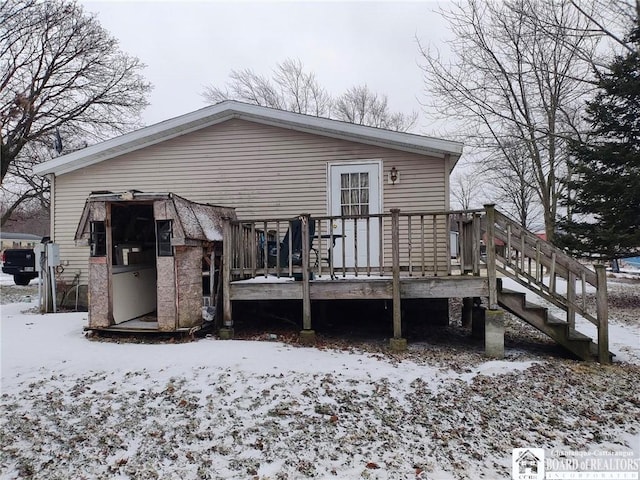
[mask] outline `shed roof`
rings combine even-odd
[[[89,238],[89,224],[91,216],[91,210],[96,203],[115,202],[168,202],[171,206],[171,210],[176,213],[171,216],[179,223],[179,227],[175,231],[174,244],[183,244],[187,241],[193,240],[198,241],[222,241],[222,217],[236,218],[234,208],[193,202],[172,193],[155,193],[132,191],[118,193],[107,192],[101,193],[92,193],[87,199],[75,236],[76,244],[85,244]]]
[[[164,141],[235,118],[318,135],[442,158],[449,156],[451,160],[450,169],[454,166],[462,153],[463,143],[420,135],[387,130],[330,119],[301,114],[229,100],[137,130],[50,160],[34,167],[34,172],[41,175],[50,174],[58,175],[67,173]]]

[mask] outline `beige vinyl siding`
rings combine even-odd
[[[289,217],[301,213],[327,215],[327,164],[363,160],[383,160],[383,211],[388,212],[390,208],[399,208],[403,211],[441,210],[445,208],[445,160],[361,144],[235,119],[56,177],[55,182],[54,238],[61,248],[61,258],[65,264],[65,278],[68,282],[76,271],[82,270],[82,282],[86,282],[89,249],[75,246],[73,239],[85,200],[92,191],[108,191],[119,192],[134,189],[146,192],[171,192],[193,201],[235,207],[239,218]],[[400,182],[394,186],[387,183],[388,172],[394,165],[400,173]]]
[[[445,192],[446,164],[444,160],[406,154],[384,162],[384,211],[388,212],[395,208],[400,209],[400,260],[403,265],[408,265],[408,233],[407,218],[402,216],[402,213],[436,211],[444,211],[447,207]],[[438,272],[441,276],[446,270],[448,261],[447,244],[448,229],[441,216],[437,223],[437,242]],[[431,218],[425,217],[426,230],[424,235],[425,255],[428,273],[433,274],[433,232],[431,226]],[[418,239],[420,234],[419,217],[412,217],[412,242],[413,246],[412,259],[414,268],[418,268],[422,258],[418,252],[421,245]],[[384,259],[386,265],[391,265],[391,223],[390,218],[385,224]],[[399,181],[395,185],[388,182],[389,172],[395,166],[399,173]]]

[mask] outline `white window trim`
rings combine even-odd
[[[382,159],[364,159],[362,160],[331,162],[327,162],[326,175],[326,189],[325,187],[326,195],[327,213],[330,217],[332,211],[331,188],[331,168],[338,166],[376,165],[378,166],[378,185],[377,185],[379,193],[378,198],[378,209],[380,213],[384,213],[384,197],[383,180],[382,176],[383,170],[382,166],[383,164]]]

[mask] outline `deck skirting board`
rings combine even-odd
[[[470,276],[457,276],[455,277],[435,277],[413,278],[401,278],[400,283],[400,292],[401,298],[454,298],[477,297],[488,297],[489,289],[488,277]]]
[[[435,277],[401,278],[400,283],[400,296],[407,299],[428,298],[448,298],[481,297],[488,295],[488,279],[484,277],[469,277]],[[360,279],[317,280],[309,282],[309,294],[311,300],[355,299],[392,299],[392,278],[379,278],[371,279],[364,278]],[[289,282],[275,283],[254,281],[249,283],[230,283],[230,297],[232,301],[241,300],[302,300],[303,296],[302,282]]]
[[[388,279],[340,279],[333,281],[318,281],[310,282],[310,299],[315,300],[352,299],[392,299],[392,278]]]
[[[232,301],[241,300],[281,300],[302,299],[302,282],[292,282],[282,283],[261,283],[257,282],[247,283],[231,283],[230,288],[230,298]]]

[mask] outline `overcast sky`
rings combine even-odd
[[[416,36],[425,44],[442,45],[448,34],[445,24],[436,12],[438,4],[433,1],[409,2],[225,2],[208,0],[198,2],[118,1],[99,2],[82,1],[88,11],[96,13],[101,24],[119,40],[124,51],[139,58],[148,66],[143,73],[154,86],[143,120],[149,125],[205,106],[201,93],[207,84],[223,85],[232,69],[252,68],[256,73],[269,75],[275,64],[289,58],[300,58],[307,71],[315,71],[318,81],[336,96],[355,84],[366,84],[374,91],[387,94],[391,109],[404,112],[421,111],[419,101],[424,101],[418,49]],[[434,134],[436,129],[422,115],[416,133]]]

